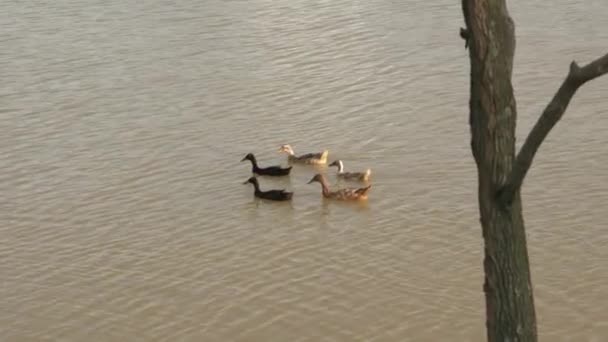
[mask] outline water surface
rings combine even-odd
[[[485,333],[482,281],[482,243],[477,211],[475,166],[469,150],[468,105],[468,57],[458,33],[463,14],[457,1],[250,1],[61,1],[5,2],[0,7],[1,42],[0,183],[0,340],[7,341],[434,341],[483,341]],[[565,116],[542,147],[525,184],[524,199],[541,339],[555,341],[603,341],[608,335],[608,249],[608,179],[606,78],[583,86]],[[559,0],[548,6],[544,1],[510,2],[518,39],[514,77],[519,111],[518,138],[520,143],[565,75],[572,58],[584,63],[606,52],[608,41],[606,3],[590,0]],[[262,165],[287,163],[276,149],[287,142],[300,154],[330,149],[330,159],[343,159],[347,170],[373,169],[373,187],[367,205],[345,205],[322,201],[319,184],[305,184],[316,172],[312,167],[295,167],[290,178],[259,180],[264,189],[285,187],[296,192],[292,203],[270,203],[254,200],[252,187],[241,184],[251,175],[249,165],[239,162],[246,153],[254,152]],[[335,169],[320,168],[334,182]]]

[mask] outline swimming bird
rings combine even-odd
[[[263,168],[258,166],[256,158],[253,153],[248,153],[241,161],[249,160],[252,165],[252,173],[259,175],[274,176],[284,176],[289,174],[292,168],[292,166],[285,168],[281,168],[281,166],[271,166]]]
[[[243,183],[244,184],[250,183],[254,185],[254,195],[259,198],[276,201],[286,201],[291,200],[293,196],[293,192],[288,192],[283,189],[279,190],[270,190],[264,191],[260,190],[259,183],[256,177],[253,176]]]
[[[353,179],[361,181],[369,181],[369,179],[371,175],[371,169],[368,168],[365,172],[344,172],[344,166],[342,161],[340,160],[336,160],[329,164],[329,166],[336,166],[338,167],[337,176],[338,178],[349,179]]]
[[[284,152],[288,154],[288,161],[293,163],[314,164],[326,164],[329,151],[325,149],[323,152],[315,153],[309,153],[297,156],[295,154],[293,148],[288,144],[286,144],[281,146],[278,152]]]
[[[319,182],[322,187],[322,195],[326,198],[330,199],[343,200],[366,200],[368,197],[368,193],[371,187],[371,184],[365,187],[359,188],[344,188],[336,190],[330,190],[327,180],[322,174],[317,174],[307,183]]]

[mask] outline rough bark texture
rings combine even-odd
[[[466,41],[465,48],[469,47],[471,77],[470,84],[470,106],[471,146],[478,170],[478,189],[480,215],[485,248],[484,262],[487,327],[488,342],[537,341],[536,319],[520,193],[523,181],[541,144],[555,125],[561,118],[575,93],[584,84],[608,72],[608,54],[581,68],[573,61],[568,75],[528,136],[519,153],[515,157],[516,105],[511,82],[515,42],[514,25],[509,15],[505,0],[461,0],[467,28],[460,31],[460,36]]]
[[[515,44],[514,25],[510,17],[504,0],[463,0],[463,8],[467,29],[460,35],[466,37],[469,49],[471,77],[470,122],[472,138],[471,145],[478,171],[478,196],[482,229],[485,246],[484,267],[485,274],[484,289],[486,299],[487,333],[489,342],[522,341],[536,341],[537,336],[536,321],[526,240],[519,189],[515,191],[511,202],[506,202],[497,194],[503,188],[512,169],[515,158],[516,105],[511,80]]]

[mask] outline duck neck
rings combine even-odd
[[[343,163],[340,159],[340,161],[338,161],[338,173],[343,173],[344,165],[343,167]]]
[[[255,178],[252,182],[253,185],[255,190],[255,193],[259,193],[260,191],[259,182]]]
[[[256,156],[252,156],[249,160],[250,160],[254,169],[258,169],[258,166],[257,161],[255,157]]]
[[[322,176],[319,181],[321,184],[322,188],[322,192],[324,196],[326,196],[328,195],[330,191],[328,183],[325,177]]]

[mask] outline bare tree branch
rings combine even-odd
[[[526,139],[522,147],[517,156],[510,174],[504,187],[499,191],[498,195],[507,203],[511,203],[515,194],[520,188],[526,175],[532,164],[534,157],[540,146],[551,130],[561,118],[575,93],[583,84],[607,73],[608,73],[608,53],[585,66],[581,68],[573,61],[570,66],[570,70],[566,78],[553,98],[547,106]]]

